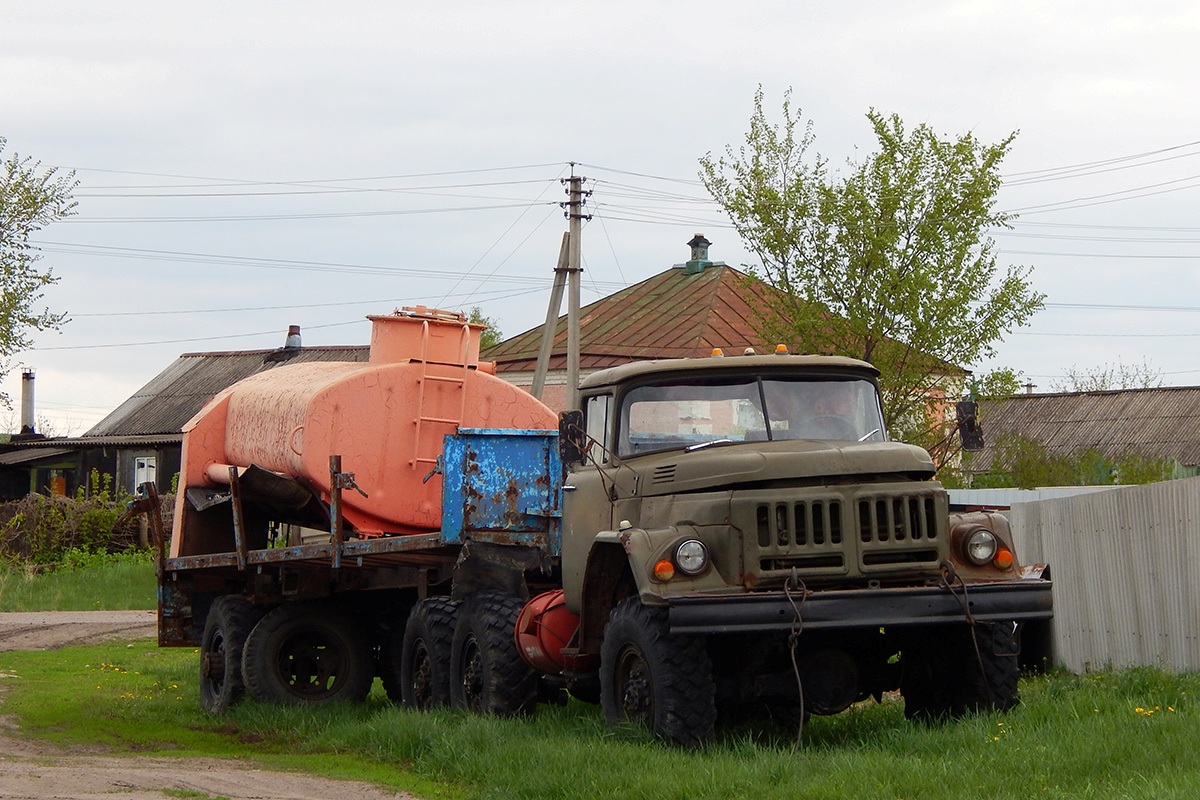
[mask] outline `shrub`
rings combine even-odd
[[[38,565],[61,564],[72,558],[79,559],[79,553],[98,554],[123,551],[140,547],[141,541],[138,519],[125,512],[129,497],[124,492],[112,492],[112,477],[92,470],[87,493],[82,489],[73,497],[31,494],[20,500],[0,505],[0,559],[11,563],[22,562]],[[169,495],[162,498],[164,517],[168,518],[173,498]]]

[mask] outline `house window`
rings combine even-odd
[[[139,487],[144,483],[156,481],[156,456],[144,456],[135,458],[135,465],[134,488]]]

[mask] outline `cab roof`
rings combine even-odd
[[[661,376],[675,373],[704,372],[724,373],[747,372],[766,374],[780,372],[792,374],[807,372],[814,375],[837,373],[856,373],[874,380],[879,374],[879,370],[868,362],[840,356],[798,355],[764,355],[712,357],[684,359],[673,359],[637,361],[595,372],[581,380],[580,388],[584,389],[617,384],[649,376]]]

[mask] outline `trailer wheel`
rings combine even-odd
[[[486,590],[471,595],[460,607],[451,648],[450,695],[454,705],[474,712],[507,716],[534,711],[536,704],[539,675],[522,660],[518,652],[515,636],[517,618],[524,604],[517,596],[500,591]]]
[[[703,637],[670,635],[665,609],[644,606],[636,596],[620,602],[611,612],[601,647],[600,685],[602,706],[608,725],[618,725],[627,721],[640,722],[661,738],[688,747],[698,746],[712,737],[716,720],[715,691],[711,663]]]
[[[389,698],[410,708],[427,710],[449,705],[451,649],[458,605],[448,597],[432,597],[418,602],[413,608],[402,631],[393,631],[383,644],[382,681]]]
[[[261,614],[246,598],[234,595],[225,595],[218,598],[210,608],[202,635],[200,653],[200,700],[203,707],[211,714],[222,714],[242,697],[244,690],[241,661],[244,643]]]
[[[252,630],[246,642],[243,654],[242,671],[248,693],[254,700],[295,705],[306,703],[325,704],[340,701],[361,701],[368,694],[374,676],[373,661],[365,636],[355,621],[347,614],[312,604],[285,604],[269,612]]]

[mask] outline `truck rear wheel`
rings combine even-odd
[[[536,704],[539,677],[518,654],[515,637],[517,619],[524,604],[518,597],[501,591],[487,590],[472,594],[460,607],[451,648],[450,694],[454,706],[475,712],[508,716],[533,711]]]
[[[200,658],[200,698],[202,706],[211,714],[222,714],[245,694],[241,663],[244,644],[260,614],[250,602],[241,596],[226,595],[218,598],[212,605],[207,616],[201,641]]]
[[[633,596],[621,602],[611,612],[602,643],[600,675],[601,703],[608,724],[617,725],[629,721],[643,724],[659,737],[691,748],[712,738],[716,719],[715,692],[711,662],[702,637],[670,635],[665,609],[647,607]]]
[[[365,637],[355,621],[347,614],[312,604],[296,604],[280,605],[262,618],[247,638],[243,654],[242,671],[248,693],[255,700],[285,704],[324,704],[340,701],[361,701],[368,693],[374,677],[373,662]]]
[[[432,597],[418,602],[410,613],[403,631],[394,631],[383,644],[382,682],[389,698],[410,708],[426,710],[449,705],[451,649],[457,615],[457,604],[448,597]]]

